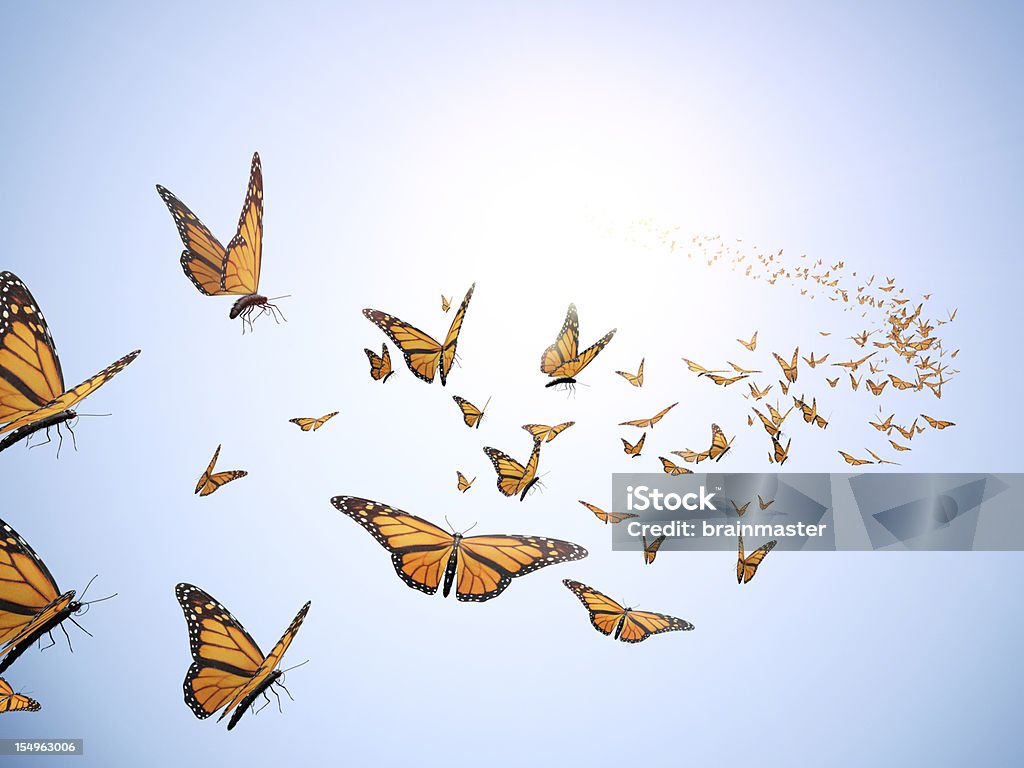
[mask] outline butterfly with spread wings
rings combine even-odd
[[[758,332],[755,331],[749,342],[742,339],[737,338],[736,341],[743,345],[748,351],[753,351],[756,349]]]
[[[451,305],[451,297],[446,297],[441,293],[441,307],[443,312],[446,313],[450,311]]]
[[[534,437],[534,447],[525,467],[500,450],[485,446],[483,450],[490,460],[497,474],[497,485],[500,492],[509,497],[520,494],[520,502],[524,500],[528,492],[539,479],[536,475],[539,459],[541,440]]]
[[[874,463],[869,460],[860,459],[840,450],[838,452],[849,465],[856,466],[870,464]]]
[[[659,456],[659,458],[662,463],[664,473],[670,475],[690,474],[693,471],[683,466],[678,465],[665,457]]]
[[[284,319],[279,309],[265,296],[259,294],[259,286],[262,252],[263,218],[263,183],[261,163],[258,153],[254,153],[251,165],[250,180],[235,234],[226,249],[191,210],[172,193],[161,185],[157,185],[157,191],[172,215],[185,248],[181,257],[181,264],[185,273],[200,292],[206,296],[225,295],[239,296],[229,312],[229,319],[239,318],[251,328],[254,318],[268,311],[275,320]]]
[[[389,350],[385,342],[382,346],[382,352],[380,356],[376,355],[372,350],[364,348],[370,364],[370,374],[373,379],[385,383],[389,377],[393,374]]]
[[[386,333],[402,352],[408,367],[417,377],[429,383],[433,382],[435,375],[439,370],[442,387],[446,384],[447,377],[456,358],[456,349],[460,332],[468,306],[475,289],[475,282],[469,289],[453,319],[443,344],[437,341],[431,336],[398,318],[375,309],[368,308],[363,310],[364,316]]]
[[[667,538],[664,533],[648,543],[645,536],[642,536],[642,542],[645,565],[653,564],[657,556],[658,551]]]
[[[745,584],[752,580],[759,566],[766,556],[777,544],[777,540],[772,540],[759,547],[748,555],[744,557],[744,550],[743,537],[741,533],[738,539],[738,548],[737,579],[739,584]]]
[[[0,673],[4,672],[29,647],[37,640],[83,609],[84,603],[75,599],[75,590],[60,593],[51,572],[31,547],[12,527],[0,520]]]
[[[482,408],[478,408],[467,400],[458,396],[453,396],[453,399],[459,407],[462,412],[464,421],[467,426],[471,428],[478,428],[483,418],[491,398],[490,397]]]
[[[760,509],[763,511],[773,504],[775,500],[773,499],[765,501],[758,493],[758,501]]]
[[[315,431],[340,412],[335,411],[327,414],[319,418],[298,418],[290,419],[289,422],[298,425],[302,431]]]
[[[337,509],[360,524],[390,553],[397,574],[407,586],[434,595],[443,582],[443,596],[448,597],[454,585],[457,599],[464,602],[483,602],[499,596],[514,579],[550,565],[581,559],[587,556],[587,550],[571,542],[537,536],[513,535],[488,535],[468,536],[458,533],[449,533],[422,518],[378,502],[359,497],[335,496],[331,502]]]
[[[950,421],[944,421],[933,418],[923,414],[920,414],[932,428],[940,430],[944,429],[948,427],[955,426],[955,423]]]
[[[689,631],[694,629],[694,625],[686,620],[664,614],[634,610],[629,607],[624,607],[604,594],[583,583],[565,578],[563,583],[580,601],[588,610],[591,622],[595,629],[605,635],[613,635],[614,639],[630,643],[642,642],[652,635],[672,631]]]
[[[600,520],[606,524],[617,524],[627,519],[639,517],[634,513],[607,512],[602,509],[583,500],[579,500],[579,503],[588,509]]]
[[[463,493],[469,490],[476,478],[474,476],[473,480],[468,480],[462,472],[457,470],[457,486],[459,491]]]
[[[210,495],[224,485],[232,481],[246,476],[249,472],[242,470],[228,471],[213,473],[221,448],[219,444],[209,464],[196,485],[195,494],[202,496]]]
[[[563,384],[570,386],[576,383],[576,376],[591,363],[596,356],[611,340],[617,329],[613,329],[583,352],[578,351],[579,327],[577,311],[574,304],[570,304],[561,330],[555,342],[546,349],[541,358],[540,370],[554,379],[544,386],[548,387]]]
[[[528,431],[534,438],[544,442],[550,442],[562,432],[575,424],[574,420],[553,426],[534,424],[530,424],[522,425],[522,429]]]
[[[671,410],[679,403],[677,402],[665,408],[650,418],[623,422],[618,425],[623,426],[632,426],[640,428],[652,428]]]
[[[794,350],[791,362],[787,363],[786,360],[777,353],[773,352],[773,355],[781,368],[786,379],[790,383],[795,383],[798,377],[799,347]]]
[[[623,444],[623,449],[625,453],[633,458],[639,458],[646,438],[646,433],[645,431],[634,445],[624,438],[620,438]]]
[[[0,713],[22,711],[35,712],[41,709],[39,702],[33,699],[19,693],[15,693],[13,689],[8,682],[0,677]]]
[[[626,379],[629,383],[638,388],[643,386],[644,376],[644,359],[642,359],[636,375],[623,371],[616,371],[616,373]]]
[[[680,456],[686,461],[697,463],[707,459],[711,459],[718,461],[728,452],[735,437],[728,440],[719,425],[713,423],[711,426],[712,432],[712,442],[710,447],[707,451],[699,452],[695,452],[688,449],[683,451],[673,451],[673,453]]]
[[[73,407],[120,372],[140,354],[140,350],[135,350],[70,390],[66,388],[59,359],[50,330],[34,298],[22,281],[12,272],[0,272],[0,434],[11,433],[0,442],[0,451],[37,431],[69,422],[77,416]]]
[[[305,602],[269,655],[265,656],[251,636],[226,608],[205,591],[191,584],[179,583],[174,590],[188,627],[192,663],[183,682],[184,700],[198,719],[205,719],[224,707],[218,722],[234,710],[227,727],[231,731],[258,696],[280,680],[283,672],[277,668],[308,613],[311,603]]]

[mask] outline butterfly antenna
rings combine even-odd
[[[281,671],[281,678],[283,679],[286,673],[304,665],[308,663],[309,659],[307,660]]]
[[[100,414],[78,413],[76,411],[75,420],[82,416],[95,417],[108,417],[112,415],[111,413]]]
[[[285,298],[289,298],[293,295],[290,294],[286,294],[288,295],[282,295],[274,297],[270,297],[267,302],[274,301]]]
[[[445,519],[446,523],[454,534],[455,531],[454,526],[451,524],[446,515],[445,514]]]
[[[474,524],[469,527],[469,528],[462,532],[462,535],[464,535],[470,531],[474,528],[475,528],[478,523],[474,521]]]

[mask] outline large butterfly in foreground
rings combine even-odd
[[[35,700],[21,694],[15,692],[5,679],[0,678],[0,713],[20,711],[26,711],[33,712],[41,710],[41,705]]]
[[[0,520],[0,673],[4,672],[20,655],[38,639],[48,633],[82,609],[83,603],[76,601],[74,589],[61,594],[50,571],[26,541],[7,524]]]
[[[221,445],[218,445],[212,458],[208,466],[199,480],[195,489],[195,494],[206,496],[211,494],[224,485],[232,481],[246,476],[248,472],[244,470],[237,470],[220,472],[214,473],[213,470],[219,456]]]
[[[327,414],[319,418],[306,418],[302,417],[298,418],[290,419],[290,423],[296,424],[303,431],[316,431],[328,421],[340,412],[335,411]]]
[[[737,579],[739,584],[745,584],[752,580],[759,566],[766,556],[777,544],[777,540],[772,540],[759,547],[748,555],[744,557],[744,552],[743,535],[738,536],[738,548]]]
[[[447,377],[455,359],[458,339],[467,309],[475,288],[475,282],[468,291],[454,317],[443,344],[419,329],[393,316],[375,309],[368,308],[363,310],[363,314],[389,336],[402,352],[409,368],[417,377],[429,383],[433,382],[435,375],[439,367],[442,386],[446,384]]]
[[[589,611],[591,623],[600,632],[606,635],[613,635],[615,639],[630,643],[642,642],[652,635],[672,631],[689,631],[694,629],[694,625],[682,619],[664,614],[635,610],[623,606],[595,589],[577,581],[566,579],[562,583],[572,591]]]
[[[491,447],[483,447],[484,451],[491,461],[497,475],[497,486],[501,493],[510,497],[520,493],[520,501],[524,500],[527,493],[538,480],[536,474],[538,466],[541,440],[535,437],[533,450],[525,467],[502,451]]]
[[[251,327],[254,318],[268,311],[275,320],[284,318],[279,309],[265,296],[258,294],[261,264],[263,224],[263,184],[261,164],[258,153],[254,153],[246,196],[235,234],[225,248],[191,210],[172,193],[161,185],[157,185],[157,190],[172,215],[185,248],[181,257],[182,268],[197,289],[205,295],[239,295],[228,314],[230,319],[241,317],[243,322]]]
[[[283,672],[276,668],[291,643],[308,612],[311,602],[305,602],[269,655],[265,656],[247,631],[227,609],[201,588],[186,583],[179,583],[174,591],[186,619],[193,662],[189,668],[183,683],[184,700],[198,719],[205,719],[226,705],[218,721],[234,710],[227,727],[230,731],[258,696],[280,680]]]
[[[576,383],[576,376],[584,369],[611,340],[617,329],[613,329],[591,346],[581,353],[578,349],[579,325],[577,311],[574,304],[570,304],[563,326],[555,342],[545,350],[540,363],[540,370],[554,379],[545,386],[551,387],[561,384],[572,385]]]
[[[0,451],[39,430],[66,423],[76,417],[74,406],[121,371],[141,353],[135,350],[70,390],[66,389],[60,363],[50,330],[35,300],[23,282],[13,272],[0,272],[0,434],[11,432],[0,444]]]
[[[587,556],[587,550],[571,542],[537,536],[507,535],[465,536],[459,533],[449,533],[422,518],[369,499],[336,495],[331,502],[337,509],[363,526],[391,555],[395,571],[408,586],[428,594],[435,594],[443,580],[443,596],[448,597],[454,584],[457,600],[467,602],[482,602],[498,596],[508,587],[512,579],[550,565],[581,559]]]

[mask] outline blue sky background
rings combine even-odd
[[[41,713],[0,718],[0,736],[85,738],[88,765],[264,764],[339,756],[352,764],[614,764],[641,754],[651,765],[710,764],[756,756],[763,765],[1007,764],[1022,755],[1013,733],[1019,676],[1016,553],[774,553],[752,585],[736,588],[733,555],[666,553],[649,569],[635,553],[610,551],[610,537],[575,500],[609,506],[612,471],[655,470],[665,450],[706,447],[711,420],[738,435],[727,471],[763,471],[768,440],[745,424],[746,400],[689,375],[679,358],[774,365],[769,352],[846,352],[839,340],[869,322],[837,307],[673,255],[628,224],[645,217],[690,236],[705,233],[895,277],[911,296],[932,291],[932,315],[960,307],[946,337],[963,372],[937,401],[880,398],[882,405],[957,421],[956,429],[921,436],[900,460],[908,471],[1021,471],[1022,439],[1016,402],[1021,178],[1020,10],[1012,4],[645,3],[479,4],[260,4],[48,5],[4,8],[0,36],[2,265],[28,283],[51,325],[70,386],[138,346],[143,356],[79,410],[113,416],[80,420],[77,451],[14,447],[0,458],[6,492],[1,515],[38,550],[63,588],[81,588],[96,572],[95,596],[120,593],[81,620],[95,638],[71,629],[74,646],[27,653],[5,676],[43,702]],[[480,606],[427,597],[403,586],[381,547],[328,503],[340,493],[366,496],[474,532],[532,533],[571,539],[591,549],[589,558],[517,580],[502,597]],[[235,731],[193,718],[179,689],[189,662],[186,630],[172,587],[187,580],[213,593],[268,651],[304,600],[314,605],[285,662],[311,661],[286,679],[296,701],[245,717]],[[177,232],[153,185],[170,187],[226,242],[234,231],[253,149],[263,158],[266,199],[263,292],[283,298],[287,326],[261,319],[251,337],[226,318],[231,301],[201,297],[181,274]],[[460,297],[477,282],[448,387],[418,382],[394,353],[397,375],[383,387],[369,380],[363,349],[385,339],[358,311],[376,306],[441,336],[451,319],[438,310],[439,293]],[[835,451],[878,446],[865,422],[878,401],[812,388],[833,423],[826,433],[794,427],[790,471],[845,471]],[[628,646],[598,635],[560,579],[574,577],[631,604],[688,618],[698,629]],[[620,329],[572,398],[546,389],[536,362],[560,327],[569,301],[578,304],[583,343]],[[545,488],[522,504],[497,495],[484,444],[525,459],[531,447],[520,423],[578,421],[541,454]],[[654,429],[640,461],[622,455],[618,422],[651,415],[675,400],[682,403]],[[247,468],[251,476],[201,500],[191,490],[218,442],[222,469]],[[451,394],[492,405],[478,433],[463,426]],[[299,433],[288,418],[342,412],[317,434]],[[613,374],[644,358],[648,383],[638,391]],[[455,493],[455,469],[479,479],[466,496]],[[758,329],[761,345],[749,355],[733,341]]]

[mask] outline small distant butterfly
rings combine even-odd
[[[698,374],[698,377],[705,375],[725,373],[727,371],[721,370],[716,370],[708,369],[686,358],[682,358],[691,372]]]
[[[744,554],[743,535],[739,535],[738,552],[737,575],[738,584],[745,584],[752,580],[759,566],[766,556],[777,544],[777,540],[772,540],[755,550],[745,557]]]
[[[462,411],[464,421],[467,426],[471,428],[478,428],[482,420],[490,401],[490,397],[481,410],[468,401],[458,396],[453,396],[453,399]]]
[[[571,542],[537,536],[511,535],[490,535],[470,536],[449,533],[422,518],[372,500],[346,496],[335,496],[331,501],[338,510],[361,525],[390,553],[395,571],[407,586],[432,595],[443,582],[443,594],[446,598],[454,585],[458,601],[484,602],[498,596],[508,587],[512,579],[550,565],[582,559],[588,555],[587,550]]]
[[[375,309],[368,308],[363,310],[364,316],[386,333],[402,352],[408,367],[417,377],[428,383],[432,383],[439,368],[442,387],[446,384],[447,377],[455,359],[458,339],[467,309],[475,289],[475,282],[469,289],[454,317],[443,344],[419,329],[393,316]]]
[[[890,439],[889,441],[893,448],[898,451],[908,451],[913,450],[909,446],[905,446],[901,445]]]
[[[607,512],[596,506],[579,499],[579,503],[588,509],[600,520],[606,524],[616,524],[624,520],[639,517],[634,513]]]
[[[887,464],[899,466],[900,463],[889,460],[884,459],[879,456],[869,449],[865,449],[875,460],[878,464]]]
[[[625,607],[598,591],[580,582],[566,579],[562,583],[572,591],[589,612],[591,622],[595,629],[605,635],[613,635],[614,639],[630,643],[642,642],[652,635],[672,631],[689,631],[694,629],[694,625],[682,619],[668,615],[643,611],[636,611],[629,607]]]
[[[717,385],[725,387],[747,378],[746,374],[729,377],[717,375],[718,374],[708,373],[707,376]]]
[[[764,390],[759,390],[753,382],[749,382],[748,385],[752,396],[755,400],[759,400],[767,395],[774,385],[768,385]]]
[[[955,422],[937,420],[926,415],[920,414],[932,428],[941,430],[951,426],[955,426]]]
[[[692,473],[692,470],[678,465],[666,458],[659,456],[658,458],[660,459],[663,465],[663,472],[670,475],[676,475]]]
[[[772,438],[773,448],[773,453],[769,453],[769,463],[773,462],[782,465],[788,458],[788,453],[791,443],[791,437],[784,448],[776,437]]]
[[[735,339],[737,341],[750,351],[754,351],[756,349],[758,332],[755,331],[749,342],[742,339]]]
[[[645,536],[642,536],[642,541],[644,556],[644,561],[647,566],[654,563],[657,553],[667,536],[663,534],[654,539],[648,544]]]
[[[215,473],[213,471],[221,449],[221,445],[218,445],[212,459],[196,485],[195,494],[206,496],[214,492],[224,485],[232,481],[246,476],[249,472],[241,470],[228,471]]]
[[[825,377],[827,382],[831,388],[835,388],[837,385],[840,377],[830,378]]]
[[[626,379],[631,384],[636,387],[642,387],[644,379],[643,369],[644,371],[644,359],[642,359],[636,375],[634,375],[628,372],[620,371],[616,371],[616,373]]]
[[[315,431],[340,412],[335,411],[327,414],[317,419],[311,418],[299,418],[289,419],[290,423],[296,424],[304,431]]]
[[[0,713],[22,711],[34,712],[41,710],[41,705],[35,700],[21,694],[15,693],[10,685],[4,679],[0,678]]]
[[[546,349],[541,359],[540,370],[554,379],[545,386],[551,387],[561,384],[571,385],[576,383],[576,376],[591,363],[597,355],[611,340],[617,329],[613,329],[582,353],[578,351],[579,323],[575,304],[570,304],[561,330],[555,342]]]
[[[742,517],[746,512],[751,502],[747,502],[741,506],[737,505],[736,502],[730,499],[731,502],[738,516]]]
[[[457,486],[459,491],[464,493],[469,490],[476,478],[474,476],[473,480],[467,480],[461,471],[457,471]]]
[[[500,450],[489,447],[484,447],[484,452],[490,459],[497,474],[497,485],[500,492],[510,497],[520,493],[520,501],[524,500],[527,493],[538,480],[536,475],[539,459],[541,441],[535,437],[533,450],[525,467]]]
[[[385,342],[382,346],[382,352],[380,356],[376,355],[371,349],[364,349],[370,364],[370,374],[373,379],[381,381],[383,384],[393,373],[389,350]]]
[[[863,376],[858,379],[855,378],[852,373],[849,374],[851,387],[852,391],[857,391],[861,380],[863,379]]]
[[[849,454],[842,451],[837,451],[844,459],[847,463],[853,466],[857,466],[862,465],[874,463],[869,460],[860,459],[856,458]]]
[[[550,442],[560,433],[574,424],[574,420],[553,426],[533,424],[527,424],[522,426],[523,429],[529,432],[533,437],[542,441]]]
[[[877,384],[870,379],[865,382],[874,396],[879,396],[885,388],[890,381],[884,380]]]
[[[759,495],[758,496],[759,507],[762,511],[765,510],[774,503],[774,499],[766,501]]]
[[[795,405],[801,409],[805,422],[809,423],[824,429],[828,426],[828,421],[819,415],[817,411],[816,398],[812,399],[812,403],[809,407],[801,398],[793,397]]]
[[[869,420],[869,425],[873,426],[876,430],[888,433],[892,430],[892,420],[895,414],[893,413],[888,416],[884,421],[875,422]]]
[[[283,673],[277,666],[293,640],[309,610],[310,601],[303,605],[269,655],[265,656],[251,636],[232,614],[204,590],[187,583],[179,583],[174,592],[183,611],[189,634],[190,648],[193,661],[186,674],[183,685],[185,702],[197,718],[205,719],[225,706],[218,722],[234,710],[227,727],[232,730],[256,698],[280,680]]]
[[[446,313],[450,310],[451,306],[451,298],[446,297],[441,293],[441,305],[442,311]]]
[[[794,351],[791,362],[789,363],[777,353],[773,352],[773,354],[784,374],[788,382],[793,383],[798,379],[799,346]]]
[[[644,432],[636,443],[632,444],[625,439],[621,438],[623,445],[624,452],[628,455],[634,458],[638,458],[645,442],[646,432]]]
[[[626,425],[641,428],[652,428],[673,408],[678,405],[678,401],[665,408],[653,416],[647,419],[641,419],[619,423],[620,427]]]
[[[790,384],[789,382],[784,382],[781,378],[778,382],[782,391],[783,395],[788,395]]]

